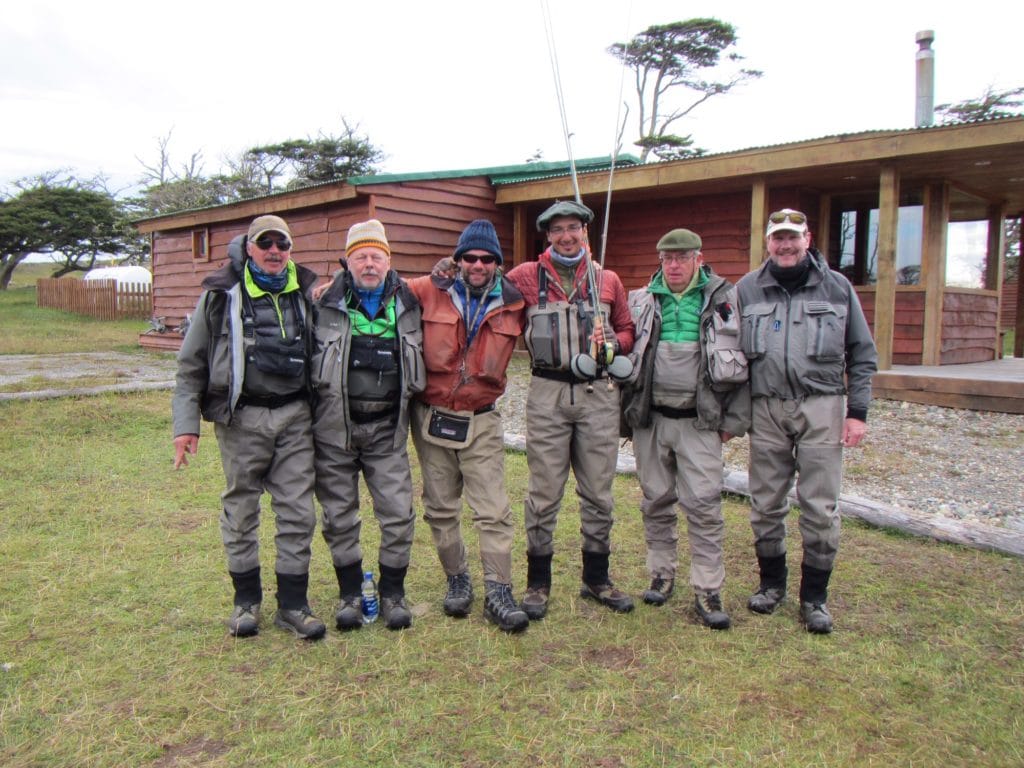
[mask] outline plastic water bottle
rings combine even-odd
[[[365,571],[361,587],[361,606],[364,624],[368,624],[373,622],[378,618],[379,610],[379,603],[376,583],[375,583],[372,571]]]

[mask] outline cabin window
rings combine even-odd
[[[208,262],[210,259],[209,242],[209,233],[207,228],[192,230],[192,257],[193,261],[202,262]]]
[[[947,228],[946,285],[951,287],[972,288],[996,287],[986,285],[986,266],[988,247],[989,226],[987,220],[950,222]]]
[[[861,208],[842,211],[839,221],[838,244],[838,269],[855,285],[873,285],[877,283],[878,271],[878,228],[879,212],[877,208]],[[916,285],[920,283],[923,222],[923,207],[919,205],[908,205],[899,207],[897,227],[896,262],[896,281],[898,285]]]

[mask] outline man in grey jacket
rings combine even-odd
[[[739,320],[735,287],[702,264],[701,238],[689,229],[674,229],[657,242],[660,267],[646,287],[629,293],[629,304],[636,327],[636,338],[631,354],[635,374],[622,391],[623,437],[632,437],[643,498],[641,504],[647,548],[647,564],[653,581],[642,597],[647,604],[663,605],[672,594],[678,563],[677,504],[685,510],[690,553],[690,577],[696,614],[705,627],[727,630],[731,623],[720,596],[725,577],[723,553],[724,525],[721,504],[723,442],[748,431],[749,413],[746,360],[740,348]]]
[[[831,633],[833,625],[826,603],[827,590],[839,543],[840,523],[838,504],[841,483],[843,447],[854,447],[865,437],[872,378],[877,368],[877,353],[858,298],[850,283],[830,267],[812,245],[806,214],[789,208],[770,214],[766,235],[768,259],[763,266],[741,278],[737,286],[741,309],[743,348],[749,362],[752,415],[750,434],[750,465],[751,519],[760,573],[760,586],[747,605],[752,612],[771,614],[785,597],[787,580],[785,520],[789,510],[788,494],[796,475],[803,549],[800,590],[800,617],[810,633]]]
[[[277,625],[306,640],[323,637],[326,625],[311,613],[307,600],[310,547],[315,525],[313,497],[313,448],[308,381],[309,343],[309,305],[305,294],[316,280],[313,272],[291,261],[292,238],[287,223],[279,217],[265,214],[253,220],[246,235],[235,238],[229,246],[229,263],[203,281],[203,289],[178,356],[178,373],[172,402],[176,469],[188,463],[187,456],[198,451],[200,416],[214,423],[227,485],[222,497],[221,533],[234,590],[234,610],[227,623],[232,636],[245,637],[258,633],[262,595],[258,533],[261,493],[269,492],[277,524],[276,537]]]
[[[396,630],[412,626],[412,615],[406,603],[404,585],[412,548],[415,516],[412,501],[412,484],[407,447],[410,414],[409,397],[423,389],[425,378],[422,356],[421,312],[419,302],[390,265],[390,248],[383,225],[375,219],[353,225],[347,235],[346,266],[314,305],[316,349],[313,358],[312,375],[315,398],[313,429],[316,453],[316,495],[323,508],[323,535],[330,549],[339,587],[340,601],[335,618],[339,630],[358,629],[363,623],[360,596],[363,573],[360,543],[359,478],[361,473],[373,500],[373,509],[381,531],[378,559],[381,616],[387,628]]]

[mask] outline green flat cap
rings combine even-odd
[[[542,232],[547,231],[550,222],[556,217],[572,217],[580,219],[583,224],[589,224],[594,218],[594,212],[584,205],[571,201],[558,201],[553,204],[537,218],[537,229]]]
[[[688,229],[682,228],[671,230],[658,241],[656,248],[659,251],[678,251],[699,250],[702,246],[702,241],[699,235]]]

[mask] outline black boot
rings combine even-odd
[[[262,590],[259,565],[257,567],[245,572],[229,572],[234,586],[234,608],[231,616],[227,622],[230,634],[237,637],[249,637],[258,633],[262,595]]]
[[[580,597],[593,600],[615,611],[624,613],[632,611],[634,607],[633,601],[631,597],[614,586],[609,576],[609,553],[588,552],[582,551],[583,570]]]
[[[758,589],[748,600],[748,607],[752,612],[764,614],[772,614],[785,597],[788,572],[786,561],[786,554],[775,556],[758,556],[760,575],[760,583]]]
[[[380,600],[380,613],[386,627],[393,630],[409,628],[412,624],[412,615],[405,601],[404,582],[408,567],[396,568],[379,564],[380,574],[379,590]]]
[[[527,588],[520,606],[530,620],[541,620],[546,614],[550,595],[552,554],[540,555],[528,554]]]
[[[363,617],[360,598],[361,594],[361,583],[363,576],[361,560],[345,566],[335,566],[336,575],[338,580],[340,601],[335,615],[336,627],[340,630],[345,631],[360,628],[363,623]]]
[[[327,630],[325,624],[312,614],[307,602],[308,574],[287,574],[277,573],[277,593],[278,609],[274,618],[274,624],[293,633],[299,638],[312,640],[322,638]]]
[[[484,616],[503,631],[511,633],[519,632],[526,629],[529,624],[529,618],[526,612],[517,606],[514,600],[511,585],[492,581],[485,581]]]
[[[800,616],[808,632],[819,634],[828,634],[833,630],[832,618],[826,606],[828,585],[832,571],[820,569],[802,563],[801,571],[800,599],[801,603]]]

